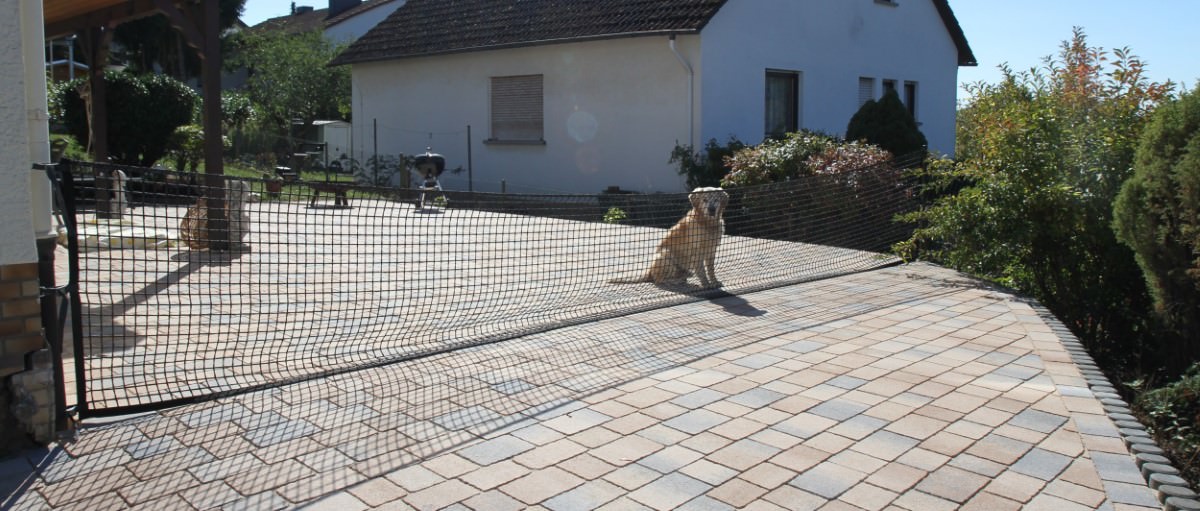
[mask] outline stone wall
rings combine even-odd
[[[42,332],[42,321],[39,297],[38,262],[0,265],[0,440],[0,449],[7,450],[28,445],[30,439],[44,444],[54,439],[54,406],[53,363]]]

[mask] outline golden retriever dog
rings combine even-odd
[[[721,188],[701,187],[692,191],[688,196],[693,208],[671,228],[658,246],[655,258],[647,272],[641,278],[627,279],[612,279],[609,283],[635,283],[652,282],[658,285],[676,285],[684,283],[689,276],[696,274],[703,288],[717,288],[723,286],[716,278],[714,269],[716,252],[724,232],[723,213],[729,201],[729,195]]]

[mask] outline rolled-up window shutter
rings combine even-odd
[[[543,75],[526,75],[524,76],[493,77],[491,83],[491,137],[496,140],[543,140]]]

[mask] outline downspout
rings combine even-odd
[[[673,34],[669,36],[669,47],[686,71],[688,75],[689,81],[688,107],[689,113],[689,132],[688,143],[690,147],[695,148],[695,127],[694,123],[695,111],[694,88],[694,71],[691,65],[686,59],[678,50],[676,46],[676,36]]]

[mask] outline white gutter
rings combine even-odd
[[[695,136],[695,126],[694,122],[695,112],[694,81],[694,71],[691,65],[686,59],[678,50],[676,46],[676,36],[673,34],[669,36],[669,47],[686,71],[688,75],[689,83],[688,105],[689,115],[689,122],[688,120],[689,132],[688,143],[694,151],[696,147]]]

